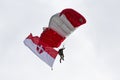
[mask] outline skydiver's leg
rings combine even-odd
[[[64,60],[64,55],[61,55],[61,59]]]
[[[60,59],[60,64],[61,62],[61,57]]]
[[[64,55],[61,55],[60,58],[60,64],[62,59],[64,62]]]

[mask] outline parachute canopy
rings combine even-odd
[[[32,36],[32,34],[31,34],[24,40],[24,44],[34,52],[37,56],[51,67],[52,67],[55,59],[58,53],[59,52],[54,49],[54,48],[58,48],[61,44],[67,37],[68,36],[77,28],[86,23],[86,20],[81,14],[74,10],[70,8],[68,8],[63,10],[59,13],[57,13],[51,17],[49,23],[48,27],[44,28],[43,32],[41,33],[40,37],[38,36]]]

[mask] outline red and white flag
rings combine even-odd
[[[42,60],[46,63],[51,67],[53,67],[53,64],[56,57],[58,53],[57,51],[50,47],[44,47],[44,46],[39,44],[39,40],[40,38],[36,36],[34,38],[31,33],[24,41],[24,43],[28,48],[32,50],[35,55],[36,55]]]

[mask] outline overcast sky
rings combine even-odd
[[[120,1],[118,0],[83,0],[0,0],[0,80],[120,80],[120,11],[119,9],[120,5]],[[28,33],[33,33],[33,35],[38,36],[40,35],[42,31],[42,27],[47,27],[51,16],[66,8],[72,8],[79,12],[80,13],[86,18],[87,22],[87,23],[83,25],[74,32],[64,41],[62,45],[64,44],[66,48],[64,52],[65,56],[65,61],[60,64],[59,61],[59,56],[57,56],[57,57],[54,64],[53,71],[51,71],[51,68],[46,64],[42,61],[35,55],[23,44],[23,40],[30,34]]]

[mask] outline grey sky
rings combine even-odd
[[[118,0],[103,0],[99,1],[93,0],[89,1],[81,0],[50,0],[52,1],[46,0],[0,0],[0,37],[1,35],[0,42],[0,79],[3,80],[58,80],[120,80],[120,45],[120,36],[119,38],[120,32],[120,21],[119,23],[120,15],[120,11],[119,9],[120,5],[120,1]],[[63,43],[65,45],[66,49],[64,53],[65,53],[65,60],[61,65],[59,62],[59,56],[57,57],[55,62],[54,65],[54,69],[53,71],[43,62],[36,56],[23,44],[23,40],[30,34],[28,33],[33,33],[33,35],[35,35],[39,36],[42,31],[42,27],[44,27],[48,26],[49,20],[52,15],[59,12],[66,8],[72,8],[78,11],[79,12],[87,19],[87,23],[79,28],[68,37]]]

